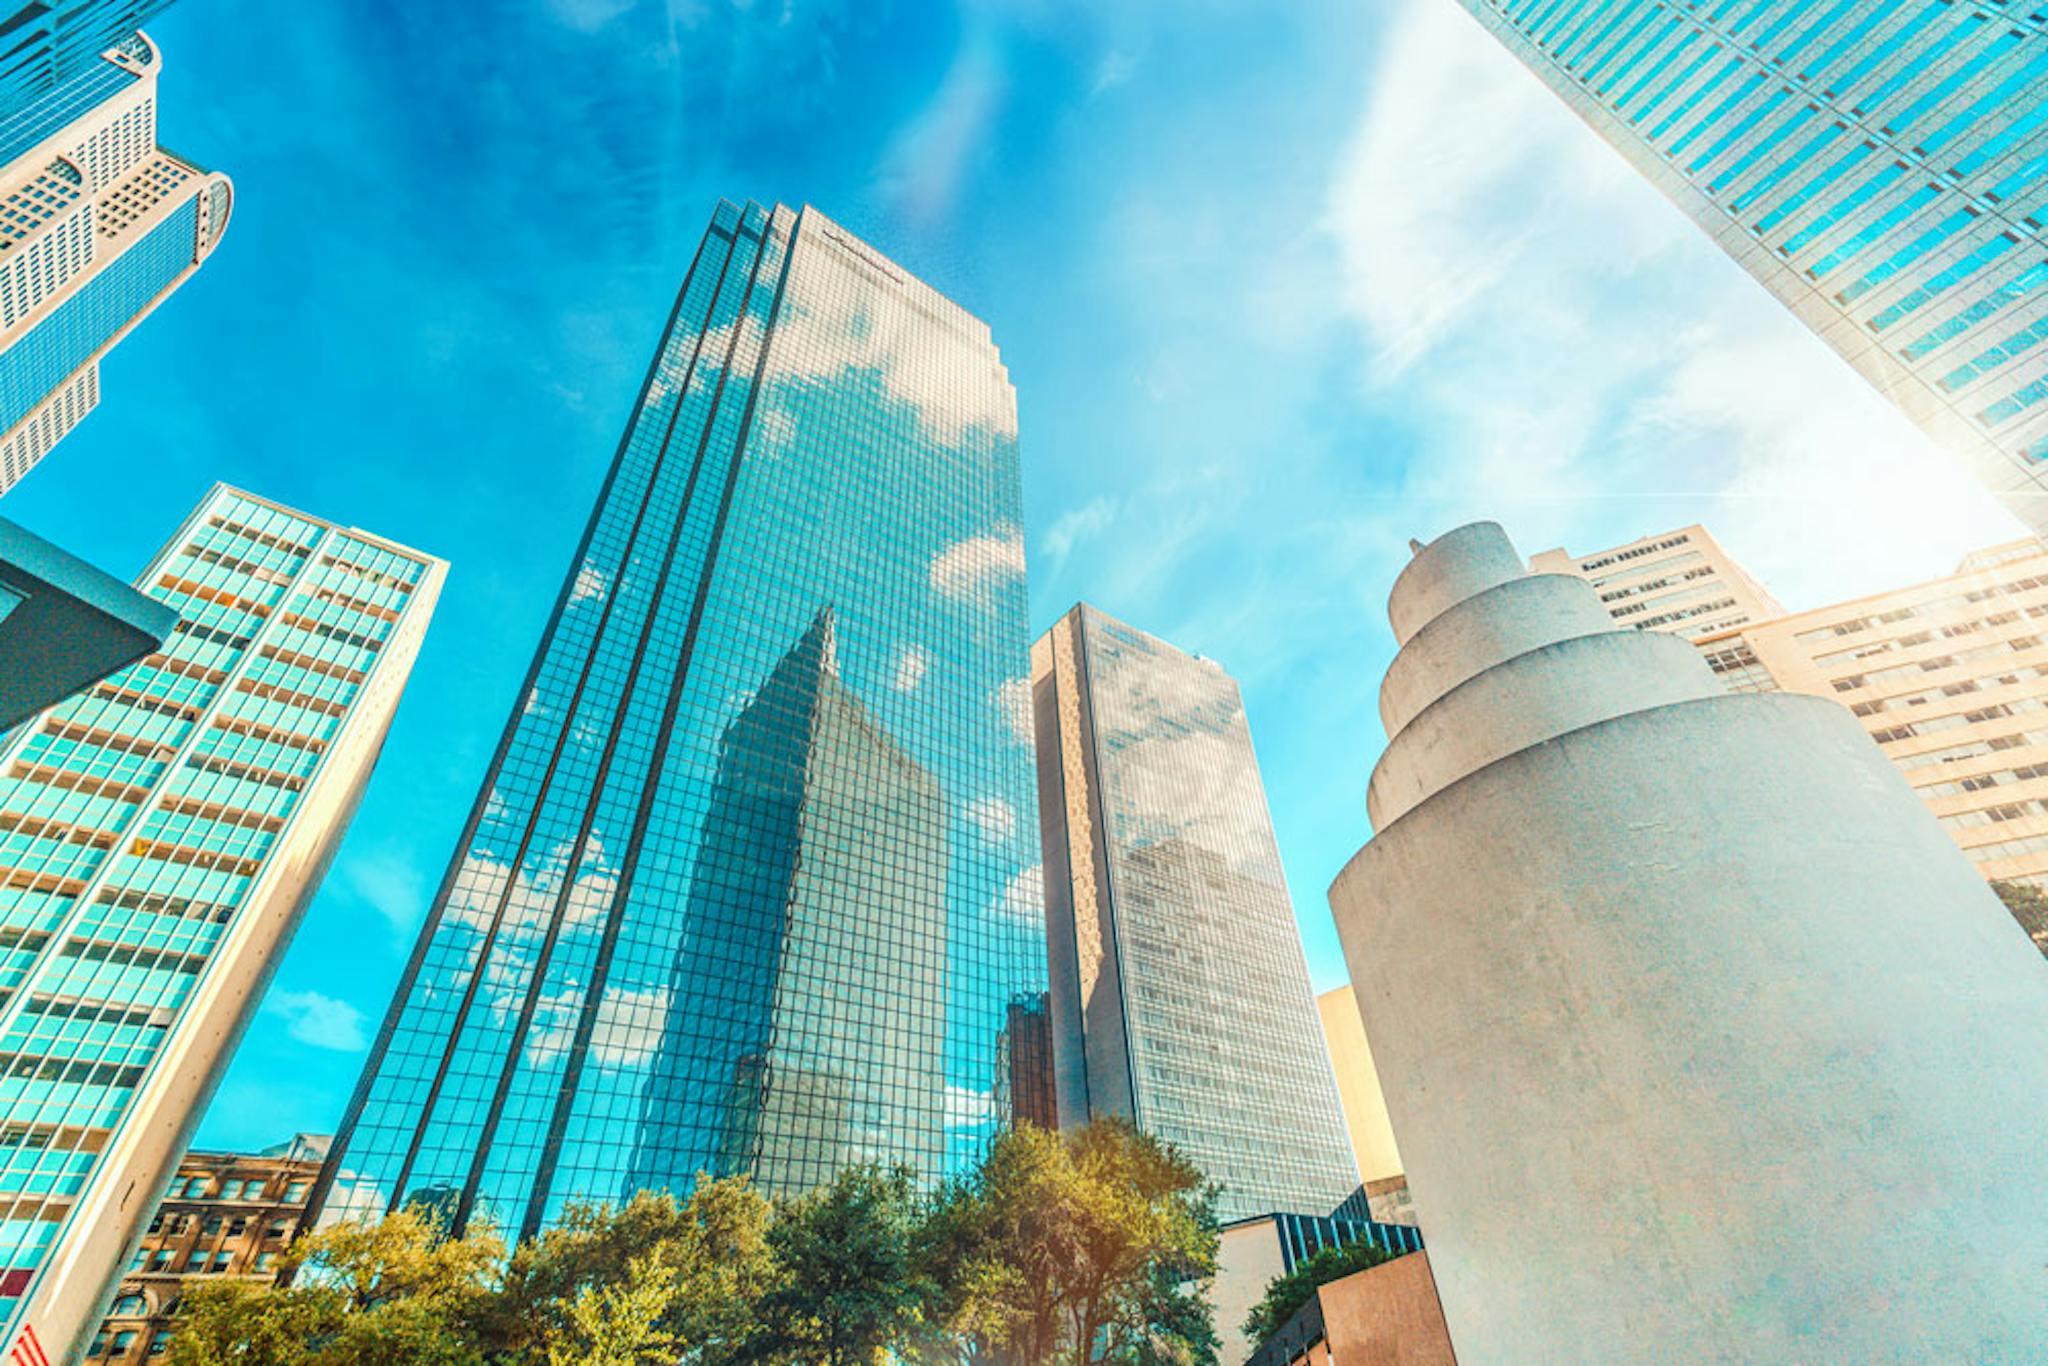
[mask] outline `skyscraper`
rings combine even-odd
[[[232,196],[229,180],[174,155],[155,144],[159,52],[146,36],[129,31],[102,54],[60,67],[66,74],[0,121],[0,494],[17,482],[98,403],[100,362],[116,343],[196,271],[218,242],[229,218]],[[60,6],[60,11],[98,26],[105,8]],[[95,29],[64,29],[67,43]]]
[[[82,71],[91,67],[103,52],[124,42],[145,22],[170,6],[171,0],[36,0],[16,7],[6,20],[5,55],[0,57],[0,123],[30,113]]]
[[[433,1200],[463,1225],[480,1210],[513,1235],[541,1228],[571,1200],[617,1199],[645,1183],[687,1186],[695,1171],[750,1172],[778,1192],[802,1188],[852,1160],[903,1161],[934,1177],[973,1158],[994,1128],[993,1084],[1009,1000],[1044,986],[1028,733],[1014,714],[1027,671],[1014,395],[987,327],[814,210],[721,203],[697,251],[478,798],[347,1113],[325,1181],[342,1169],[389,1204]]]
[[[390,723],[445,575],[445,563],[364,532],[338,527],[231,488],[216,486],[137,581],[182,618],[163,648],[42,715],[0,747],[0,927],[10,951],[0,979],[0,1349],[30,1333],[58,1357],[86,1331],[132,1235],[180,1158],[203,1103],[352,816]]]
[[[1239,691],[1222,668],[1081,604],[1038,640],[1032,652],[1055,1084],[1061,1123],[1117,1115],[1172,1143],[1223,1187],[1219,1210],[1225,1220],[1276,1212],[1329,1215],[1359,1187]]]
[[[1535,554],[1530,561],[1531,572],[1572,574],[1590,581],[1615,622],[1635,630],[1656,630],[1693,639],[1781,615],[1783,610],[1766,589],[1734,560],[1702,526],[1694,525],[1576,558],[1561,548]]]
[[[1785,304],[2037,530],[2048,525],[2048,132],[2048,20],[1997,0],[1769,0],[1713,7],[1640,0],[1462,0],[1481,23]]]

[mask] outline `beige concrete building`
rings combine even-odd
[[[165,1354],[179,1300],[187,1285],[231,1279],[261,1283],[275,1280],[278,1261],[294,1237],[305,1214],[308,1194],[329,1146],[327,1136],[299,1134],[290,1141],[255,1154],[192,1152],[181,1162],[84,1357],[94,1366],[140,1366]]]
[[[1416,1252],[1317,1287],[1314,1296],[1247,1359],[1249,1366],[1457,1366],[1426,1252]]]
[[[1702,526],[1693,525],[1578,558],[1561,548],[1539,553],[1530,559],[1531,572],[1568,574],[1586,579],[1597,590],[1600,601],[1617,623],[1638,630],[1656,630],[1692,639],[1777,616],[1783,610],[1765,588],[1728,555]]]
[[[1352,987],[1348,985],[1318,995],[1317,1005],[1352,1148],[1364,1183],[1369,1188],[1402,1175],[1403,1168]]]
[[[217,245],[231,213],[232,189],[228,179],[171,153],[156,143],[160,52],[146,36],[135,32],[38,97],[31,111],[18,114],[0,135],[0,494],[16,483],[100,402],[99,364],[134,327],[190,278]]]
[[[2048,544],[2027,538],[1969,554],[1953,575],[1700,638],[1696,643],[1730,691],[1788,691],[1834,698],[1850,708],[1986,878],[2029,880],[2048,888],[2048,635]]]
[[[1671,635],[1619,630],[1595,591],[1574,575],[1528,574],[1499,526],[1479,523],[1422,546],[1394,583],[1388,610],[1398,646],[1378,699],[1390,739],[1367,788],[1374,836],[1331,887],[1331,907],[1427,1238],[1445,1319],[1460,1358],[1474,1362],[1802,1361],[1862,1361],[2035,1360],[2048,1333],[2048,1228],[2037,1215],[2048,1198],[2047,978],[2032,944],[1846,709],[1814,696],[1726,693],[1690,643]]]
[[[0,917],[11,952],[0,986],[0,1071],[15,1082],[0,1095],[0,1350],[69,1361],[95,1331],[140,1232],[185,1151],[202,1108],[342,838],[364,791],[420,646],[447,568],[444,560],[217,485],[154,558],[136,585],[180,617],[165,646],[16,729],[0,747]]]
[[[1263,1299],[1273,1282],[1325,1250],[1364,1241],[1398,1256],[1422,1249],[1422,1236],[1415,1228],[1346,1218],[1273,1214],[1225,1223],[1220,1230],[1217,1269],[1205,1291],[1219,1341],[1218,1361],[1228,1366],[1240,1366],[1261,1344],[1246,1338],[1241,1329],[1248,1314]]]

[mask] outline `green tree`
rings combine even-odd
[[[1212,1189],[1195,1167],[1173,1149],[1119,1121],[1097,1121],[1062,1137],[1028,1125],[1000,1134],[978,1173],[948,1189],[927,1223],[926,1254],[944,1291],[940,1312],[947,1329],[970,1342],[981,1357],[1010,1366],[1038,1366],[1042,1363],[1211,1363],[1217,1342],[1199,1288],[1214,1272],[1218,1239]]]
[[[677,1267],[652,1254],[630,1261],[623,1281],[587,1284],[568,1305],[562,1321],[545,1330],[547,1366],[660,1366],[677,1360],[678,1339],[661,1326],[680,1298]]]
[[[2044,955],[2048,955],[2048,895],[2033,883],[2010,880],[1993,882],[1992,887],[2008,910],[2032,938]]]
[[[679,1355],[708,1363],[740,1359],[757,1326],[755,1304],[775,1283],[775,1260],[768,1241],[770,1206],[743,1176],[714,1179],[700,1174],[688,1200],[679,1204],[671,1193],[641,1191],[621,1206],[571,1205],[558,1224],[516,1250],[501,1293],[488,1312],[488,1339],[499,1354],[513,1357],[555,1347],[578,1314],[594,1312],[591,1304],[623,1304],[602,1299],[603,1291],[633,1288],[637,1303],[653,1303],[652,1284],[667,1286],[650,1321]],[[635,1266],[643,1261],[668,1268],[669,1277]],[[601,1298],[585,1305],[585,1297],[594,1293]]]
[[[764,1326],[756,1358],[779,1363],[821,1363],[825,1366],[866,1366],[919,1340],[936,1287],[923,1275],[916,1254],[921,1210],[910,1170],[864,1165],[843,1169],[831,1184],[811,1194],[779,1206],[768,1236],[779,1265],[779,1280],[759,1301],[759,1316]]]
[[[497,1290],[504,1245],[494,1232],[482,1228],[460,1239],[446,1237],[439,1219],[429,1211],[401,1210],[378,1222],[343,1224],[305,1236],[284,1258],[284,1267],[296,1275],[292,1286],[202,1285],[184,1295],[168,1360],[170,1366],[356,1366],[399,1361],[438,1366],[468,1366],[485,1361],[479,1325]]]
[[[1260,1343],[1284,1326],[1300,1308],[1310,1300],[1321,1285],[1390,1261],[1398,1254],[1362,1240],[1322,1250],[1300,1263],[1290,1272],[1272,1281],[1260,1302],[1252,1308],[1241,1329],[1248,1343]]]

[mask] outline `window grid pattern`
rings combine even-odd
[[[29,723],[0,752],[0,1322],[10,1318],[158,1058],[187,1020],[182,1010],[235,930],[252,884],[303,805],[336,734],[370,692],[382,647],[398,627],[429,561],[222,488],[143,577],[144,591],[179,610],[180,623],[162,649]]]
[[[1842,0],[1821,6],[1786,0],[1464,0],[1478,18],[1755,274],[1938,438],[1971,455],[1996,492],[2030,495],[2015,509],[2036,525],[2048,518],[2036,463],[2048,443],[2048,291],[2048,235],[2048,15],[1993,0]]]
[[[90,364],[73,376],[0,443],[0,495],[16,483],[97,405],[99,397],[99,377],[97,364]]]
[[[746,1171],[773,1194],[806,1190],[850,1160],[904,1161],[934,1178],[972,1161],[993,1131],[995,1058],[1009,1000],[1044,986],[1037,898],[1017,904],[1036,854],[1028,743],[1005,718],[1004,686],[1024,674],[1025,642],[1014,397],[987,328],[813,211],[721,204],[698,251],[524,689],[355,1097],[324,1180],[346,1170],[353,1210],[419,1202],[525,1234],[557,1218],[567,1200],[615,1199],[640,1186],[686,1189],[697,1171]]]
[[[39,117],[39,112],[81,75],[98,75],[104,64],[100,55],[114,49],[137,49],[134,32],[167,6],[172,0],[40,0],[33,4],[16,6],[10,14],[4,55],[0,55],[0,127]],[[130,57],[132,67],[144,64],[139,57]]]
[[[1223,1188],[1218,1211],[1226,1221],[1280,1210],[1324,1215],[1360,1187],[1238,686],[1221,668],[1083,605],[1080,654],[1107,868],[1109,911],[1134,1120],[1177,1147]],[[1069,847],[1093,841],[1090,831],[1069,832]]]

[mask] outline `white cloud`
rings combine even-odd
[[[1024,927],[1041,929],[1044,922],[1044,870],[1042,864],[1035,864],[1013,876],[998,898],[995,911],[999,919]]]
[[[1035,746],[1035,731],[1031,681],[1025,678],[1006,680],[998,687],[994,696],[994,703],[1008,724],[1015,739],[1020,745]]]
[[[311,990],[272,992],[264,999],[263,1012],[283,1017],[290,1037],[311,1047],[344,1052],[359,1052],[367,1047],[364,1014],[350,1003]]]
[[[882,187],[901,214],[919,223],[933,223],[949,215],[980,151],[986,144],[989,127],[999,111],[1007,83],[999,45],[978,25],[965,36],[936,92],[918,114],[897,133],[884,157],[880,177]]]
[[[948,1129],[976,1128],[993,1124],[997,1118],[992,1093],[951,1085],[945,1089],[945,1124]]]
[[[1106,496],[1098,496],[1083,506],[1064,513],[1055,520],[1042,539],[1041,548],[1055,569],[1064,561],[1077,544],[1100,534],[1114,523],[1118,505],[1116,501]]]
[[[1021,578],[1025,571],[1025,555],[1022,534],[1018,528],[1006,525],[991,533],[969,537],[948,547],[934,556],[930,568],[930,580],[933,590],[943,595],[963,600],[975,597],[988,585],[1006,578]]]
[[[624,1068],[645,1065],[659,1048],[671,995],[666,987],[630,989],[613,986],[607,989],[593,1021],[588,1056],[605,1067]],[[525,1048],[527,1064],[540,1068],[564,1056],[571,1047],[583,1002],[583,985],[577,982],[564,990],[538,999]]]
[[[1328,183],[1324,227],[1338,256],[1339,301],[1368,343],[1362,385],[1370,401],[1397,400],[1423,436],[1400,487],[1399,526],[1376,514],[1338,533],[1397,544],[1479,516],[1501,519],[1526,553],[1558,543],[1584,550],[1694,521],[1702,521],[1793,610],[1949,571],[1960,549],[2014,535],[2013,523],[1974,483],[1456,6],[1408,2],[1391,19],[1359,118]]]
[[[376,913],[387,925],[395,937],[407,939],[415,932],[428,903],[425,881],[409,856],[391,848],[384,848],[346,859],[342,871],[342,878],[347,890]]]
[[[1016,831],[1017,817],[1015,810],[1009,803],[997,797],[987,796],[971,801],[965,809],[966,817],[988,843],[1000,845],[1008,841]]]
[[[602,601],[608,590],[608,580],[602,571],[592,564],[586,563],[579,570],[570,595],[571,604],[586,601]]]
[[[896,691],[904,693],[915,692],[929,670],[931,659],[930,652],[921,646],[912,645],[905,648],[899,656],[896,674],[893,684]]]

